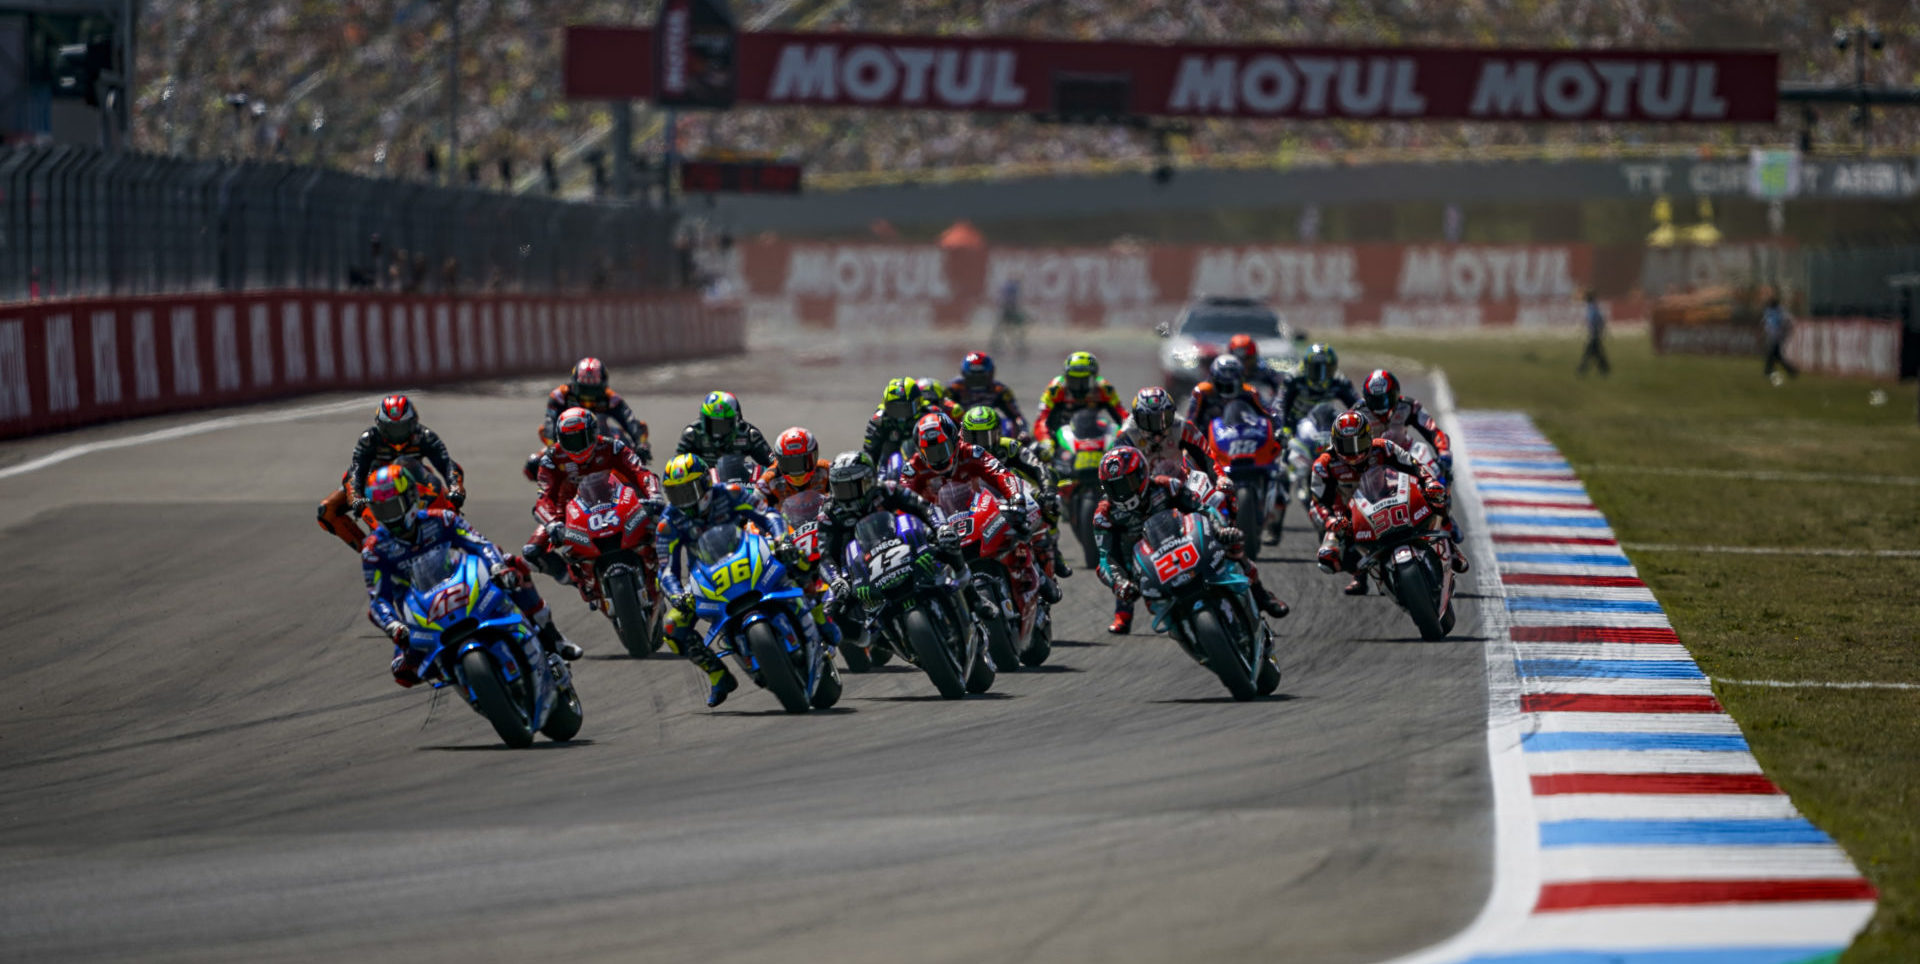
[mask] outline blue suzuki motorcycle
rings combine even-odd
[[[721,658],[733,657],[755,682],[772,691],[787,712],[798,713],[832,707],[842,695],[841,682],[827,646],[802,632],[800,620],[809,618],[802,588],[775,555],[769,535],[728,523],[704,531],[694,545],[688,584],[695,601],[695,615],[709,623],[706,646]]]
[[[1274,693],[1281,676],[1274,658],[1273,636],[1251,601],[1248,580],[1240,566],[1227,559],[1206,516],[1166,510],[1151,516],[1143,528],[1142,537],[1132,549],[1133,569],[1142,595],[1155,618],[1153,628],[1172,637],[1188,655],[1217,675],[1236,701]]]
[[[518,749],[531,745],[536,731],[558,742],[572,739],[583,725],[584,711],[565,661],[541,651],[534,628],[503,590],[492,583],[485,560],[444,545],[409,562],[408,591],[400,609],[410,634],[409,647],[424,654],[421,674],[436,689],[454,685],[476,712],[488,719],[503,742]]]

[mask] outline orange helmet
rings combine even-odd
[[[1240,359],[1249,372],[1253,371],[1256,365],[1258,357],[1258,350],[1256,342],[1251,335],[1244,333],[1233,335],[1227,344],[1227,352]]]
[[[794,488],[804,488],[818,469],[818,444],[812,433],[803,427],[793,426],[782,432],[777,438],[775,448],[776,469]]]

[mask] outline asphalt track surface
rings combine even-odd
[[[509,752],[465,705],[392,686],[388,643],[366,622],[357,559],[310,521],[370,410],[209,433],[85,456],[0,481],[0,587],[7,637],[0,723],[0,958],[11,960],[262,960],[1143,961],[1375,961],[1437,942],[1468,924],[1490,887],[1491,830],[1479,598],[1467,598],[1453,639],[1425,644],[1387,598],[1348,599],[1308,561],[1310,537],[1296,526],[1262,573],[1295,607],[1283,622],[1281,695],[1241,705],[1165,638],[1105,634],[1110,601],[1089,573],[1067,580],[1054,657],[1042,670],[1003,674],[988,696],[942,702],[921,673],[895,665],[848,681],[837,711],[792,718],[750,685],[717,712],[704,708],[702,678],[680,659],[626,660],[606,623],[563,587],[543,586],[565,626],[591,653],[575,670],[588,716],[580,741]],[[895,370],[947,372],[959,357],[950,347],[868,348],[752,356],[615,375],[665,448],[708,388],[730,387],[769,436],[792,422],[815,427],[828,451],[853,445],[882,380]],[[467,467],[477,526],[507,546],[523,540],[532,492],[519,475],[548,382],[520,381],[419,393],[420,408]],[[68,445],[203,419],[192,415],[0,446],[0,466]],[[1106,346],[1106,373],[1128,392],[1154,376],[1150,344]],[[1003,359],[1002,372],[1030,401],[1058,359],[1039,350],[1029,365]]]

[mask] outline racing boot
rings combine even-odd
[[[1129,608],[1116,611],[1108,630],[1111,635],[1126,635],[1130,633],[1135,611]]]
[[[1266,615],[1277,619],[1286,617],[1290,612],[1290,607],[1285,602],[1280,600],[1264,587],[1258,580],[1251,582],[1251,588],[1253,599],[1257,607]]]
[[[1064,596],[1056,579],[1049,575],[1043,567],[1038,572],[1039,577],[1038,594],[1050,606],[1059,604]]]
[[[538,637],[545,651],[557,655],[569,662],[576,661],[585,655],[581,647],[567,639],[549,617],[539,626]]]
[[[523,473],[529,482],[538,483],[538,474],[544,453],[544,449],[529,455],[523,468]]]
[[[716,707],[724,703],[728,695],[739,687],[737,680],[724,664],[701,642],[693,638],[687,638],[681,644],[690,661],[705,673],[710,685],[707,703],[708,708]]]
[[[1356,573],[1352,581],[1342,590],[1344,594],[1351,596],[1364,596],[1369,592],[1368,578],[1365,572]]]

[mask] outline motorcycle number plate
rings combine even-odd
[[[1151,560],[1157,579],[1163,583],[1167,583],[1181,573],[1193,568],[1199,562],[1199,551],[1188,541],[1184,541],[1157,551]]]
[[[819,540],[818,524],[810,522],[803,525],[794,532],[793,543],[802,556],[809,561],[817,561],[821,555]]]
[[[460,583],[437,592],[429,608],[428,617],[429,622],[437,622],[446,616],[458,611],[463,611],[467,606],[470,593],[467,583]]]
[[[619,525],[619,520],[617,512],[613,510],[607,510],[590,514],[587,518],[587,524],[589,529],[596,532]]]
[[[973,519],[969,516],[961,516],[953,519],[948,522],[952,532],[959,538],[964,539],[973,533],[974,527]]]
[[[893,542],[885,545],[875,552],[871,558],[870,567],[876,578],[885,576],[909,564],[912,556],[912,549],[902,542]]]
[[[1392,528],[1409,525],[1410,521],[1409,511],[1405,504],[1394,504],[1377,510],[1369,514],[1368,519],[1374,529],[1382,531]]]
[[[1074,465],[1076,470],[1087,470],[1097,468],[1103,456],[1102,452],[1095,450],[1084,450],[1075,452]]]
[[[1262,445],[1259,441],[1252,439],[1240,439],[1232,442],[1227,453],[1232,457],[1249,456],[1255,454]]]

